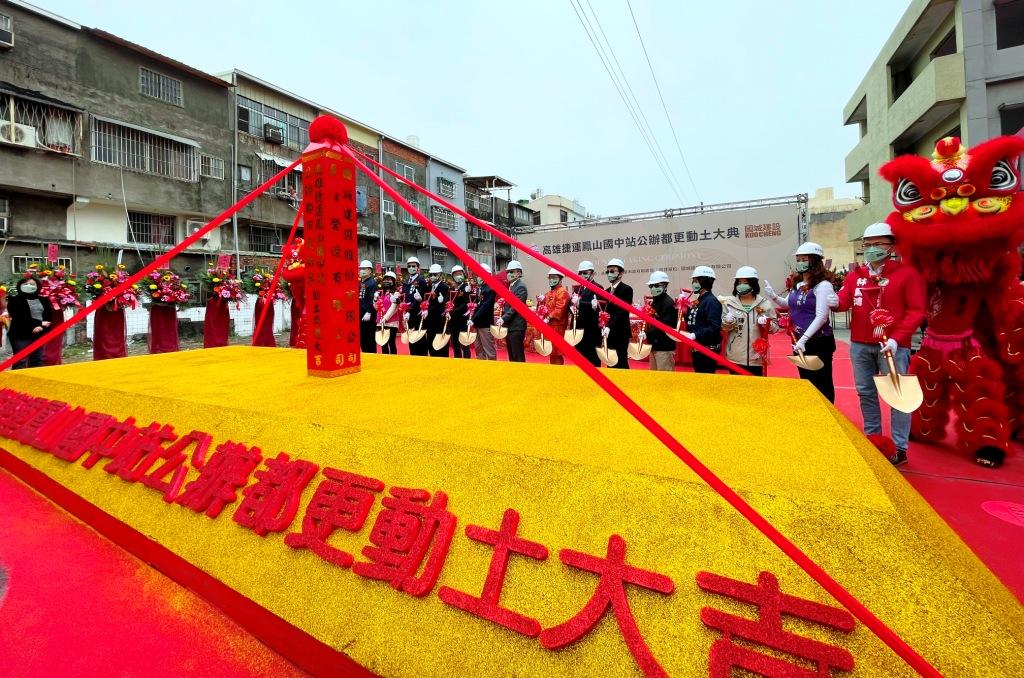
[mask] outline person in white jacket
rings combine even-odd
[[[723,299],[722,329],[727,332],[726,345],[726,358],[756,376],[764,376],[768,353],[768,335],[777,332],[779,328],[776,311],[771,301],[761,294],[758,271],[750,266],[742,266],[735,273],[733,294]]]

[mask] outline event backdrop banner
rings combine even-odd
[[[799,221],[799,205],[789,205],[700,213],[667,218],[630,221],[626,220],[587,226],[534,232],[522,237],[533,248],[575,271],[580,261],[589,260],[595,264],[598,282],[604,282],[604,267],[611,258],[622,258],[627,270],[623,279],[637,290],[643,290],[651,272],[661,269],[671,277],[673,294],[690,285],[690,273],[698,264],[715,268],[719,282],[715,287],[716,294],[728,294],[732,288],[731,282],[736,270],[743,265],[752,265],[759,271],[762,280],[768,280],[778,289],[784,289],[784,278],[792,271],[794,251],[798,245]],[[539,286],[546,275],[547,267],[522,254],[525,280],[531,288]]]

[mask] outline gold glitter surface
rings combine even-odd
[[[593,593],[597,577],[559,563],[558,549],[569,548],[603,557],[609,534],[623,535],[630,564],[672,577],[677,591],[669,596],[630,587],[629,604],[652,651],[672,676],[707,676],[707,652],[720,633],[705,628],[698,617],[706,605],[752,617],[754,609],[698,590],[694,578],[700,569],[753,583],[761,569],[776,573],[784,592],[834,605],[834,601],[576,369],[555,366],[366,355],[360,373],[326,381],[305,376],[305,352],[282,349],[230,347],[0,374],[0,385],[146,423],[155,421],[261,446],[266,458],[279,452],[379,479],[387,485],[445,491],[459,527],[438,583],[479,596],[493,550],[464,536],[467,523],[497,529],[506,507],[521,513],[520,536],[547,545],[551,555],[544,563],[514,555],[509,566],[501,603],[550,627],[576,614]],[[610,376],[731,486],[946,675],[1012,675],[1024,662],[1024,616],[1018,603],[860,434],[804,381],[612,370]],[[444,604],[434,593],[417,599],[283,545],[281,533],[261,538],[230,520],[231,506],[214,520],[162,501],[158,493],[95,469],[90,471],[4,440],[12,452],[272,611],[381,675],[638,675],[611,613],[585,638],[559,652]],[[911,670],[860,623],[849,636],[788,619],[785,627],[847,648],[858,661],[854,675],[912,675]],[[361,533],[335,533],[331,543],[361,557],[379,501]]]

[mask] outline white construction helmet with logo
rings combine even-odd
[[[510,271],[517,270],[522,271],[522,265],[519,261],[515,260],[510,260],[506,267],[506,271]]]
[[[563,277],[564,279],[564,274],[555,268],[553,267],[551,268],[550,268],[547,275],[550,276],[556,276]]]
[[[454,265],[451,270],[451,274],[453,275],[457,272],[465,272],[465,269],[460,265]]]
[[[734,279],[760,279],[757,270],[751,266],[741,266],[736,272]]]
[[[794,255],[815,255],[821,257],[825,256],[822,246],[816,243],[810,242],[805,242],[795,251]]]
[[[894,236],[891,228],[889,224],[884,222],[870,224],[864,231],[863,238],[880,237],[886,237],[893,238]]]
[[[364,260],[359,263],[359,268],[364,269],[372,269],[373,267],[373,263],[368,260]]]
[[[410,256],[407,260],[406,264],[409,265],[409,264],[413,264],[420,265],[420,262],[418,258],[414,256]]]
[[[488,273],[489,274],[493,274],[493,272],[491,266],[486,263],[481,263],[480,265],[482,269]]]
[[[665,284],[670,283],[670,278],[665,272],[661,271],[654,271],[650,276],[649,280],[647,284],[649,286],[665,283]]]
[[[577,269],[578,272],[591,271],[595,270],[594,264],[588,260],[585,260],[580,262]]]
[[[715,270],[708,266],[703,265],[695,268],[691,274],[691,278],[696,278],[705,277],[713,279],[716,279],[716,275]]]
[[[613,258],[608,261],[606,267],[617,267],[625,271],[625,266],[623,261],[618,258]]]
[[[432,264],[429,269],[429,274],[443,274],[443,268],[438,264]]]
[[[395,272],[390,270],[385,273],[383,277],[386,278],[390,278],[397,281],[397,276]]]

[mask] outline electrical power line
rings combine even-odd
[[[679,140],[670,115],[657,78],[638,25],[630,0],[626,0],[637,35],[639,40],[653,80],[656,88],[678,152],[694,193],[701,202],[703,201],[696,186],[682,150]]]
[[[684,202],[663,164],[655,151],[652,143],[641,125],[637,116],[625,95],[624,90],[613,73],[607,59],[581,14],[582,8],[577,8],[575,0],[569,0],[587,36],[598,55],[607,73],[629,113],[655,161],[673,192],[682,205]]]

